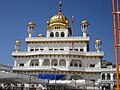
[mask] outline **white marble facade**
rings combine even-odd
[[[30,73],[36,75],[43,72],[44,73],[53,73],[52,67],[53,68],[55,68],[61,72],[56,72],[59,73],[64,73],[70,78],[69,76],[76,74],[82,78],[87,80],[91,80],[95,82],[99,81],[100,79],[103,83],[106,80],[113,79],[113,72],[110,72],[110,76],[108,75],[107,77],[106,72],[103,71],[105,70],[109,70],[105,68],[101,68],[101,63],[104,56],[104,52],[102,50],[101,52],[102,45],[102,41],[99,39],[98,38],[95,42],[95,47],[96,51],[90,51],[89,47],[90,43],[89,34],[88,36],[89,25],[90,25],[88,21],[85,18],[81,23],[81,30],[83,34],[82,36],[74,36],[71,34],[72,30],[72,28],[70,31],[69,19],[63,14],[61,10],[61,6],[59,6],[59,12],[49,20],[47,22],[47,30],[46,35],[40,34],[37,36],[33,36],[33,35],[35,32],[35,28],[36,26],[34,22],[32,21],[28,23],[27,30],[29,35],[28,36],[25,40],[28,46],[27,47],[27,51],[21,51],[21,41],[19,40],[16,41],[15,50],[17,50],[12,52],[12,56],[14,57],[14,64],[13,71],[19,73]],[[105,79],[108,77],[109,77],[109,79]],[[112,84],[111,87],[113,84],[112,82]]]

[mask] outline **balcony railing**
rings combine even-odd
[[[28,37],[24,40],[27,42],[33,41],[37,42],[35,41],[67,41],[65,40],[70,41],[74,41],[72,40],[77,41],[75,40],[80,41],[89,41],[89,37],[75,36],[77,37]]]
[[[36,51],[22,52],[12,52],[12,55],[15,56],[24,56],[37,55],[45,55],[46,54],[51,55],[49,54],[53,55],[56,54],[60,55],[63,54],[61,55],[66,54],[64,55],[68,54],[66,55],[72,54],[76,55],[89,56],[104,56],[104,52],[87,52],[73,51],[66,50],[56,51],[46,50],[42,50],[40,51]]]

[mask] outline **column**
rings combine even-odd
[[[51,66],[51,59],[49,59],[50,61],[50,68]]]
[[[65,58],[66,62],[66,67],[69,68],[70,66],[70,62],[67,58],[67,61]]]
[[[107,73],[105,73],[105,80],[107,80]]]
[[[57,59],[57,66],[59,66],[59,61],[61,61]]]
[[[113,77],[114,73],[110,73],[111,79],[112,81],[113,79]]]

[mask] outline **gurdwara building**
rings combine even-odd
[[[102,41],[98,38],[95,42],[95,47],[96,51],[90,51],[89,47],[90,43],[89,33],[88,32],[90,23],[85,19],[81,22],[80,27],[81,25],[82,36],[73,36],[74,30],[74,16],[72,21],[73,25],[71,28],[70,25],[70,20],[63,14],[62,9],[61,10],[62,4],[60,0],[58,13],[50,18],[47,22],[46,33],[46,35],[41,34],[41,33],[37,36],[33,36],[33,35],[35,31],[36,24],[32,21],[28,23],[27,28],[28,33],[28,37],[25,38],[25,42],[27,43],[27,51],[21,51],[21,41],[17,40],[15,44],[15,51],[11,52],[14,59],[14,63],[13,72],[20,73],[26,73],[32,75],[37,76],[40,74],[63,74],[65,75],[64,79],[70,79],[70,80],[75,78],[80,79],[85,79],[85,80],[97,82],[101,80],[101,84],[103,81],[103,85],[105,82],[105,87],[109,84],[110,87],[114,85],[113,75],[115,74],[115,68],[112,67],[112,65],[108,67],[109,66],[104,67],[106,65],[105,61],[103,62],[104,53],[105,52],[101,51],[102,45]],[[103,64],[103,68],[102,67]]]

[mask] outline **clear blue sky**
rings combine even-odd
[[[15,42],[17,39],[21,39],[22,41],[22,50],[26,50],[27,49],[27,45],[24,40],[28,35],[27,30],[27,23],[33,19],[37,26],[36,29],[34,36],[36,36],[40,33],[46,34],[46,21],[58,12],[58,4],[59,0],[1,0],[0,3],[0,32],[1,30],[0,37],[0,63],[3,64],[8,64],[13,65],[13,59],[11,55],[12,51],[16,50],[14,48]],[[62,5],[63,3],[62,10],[62,11],[66,17],[67,16],[69,20],[74,14],[75,18],[75,35],[82,35],[81,28],[80,30],[80,25],[81,21],[85,18],[90,22],[90,26],[89,33],[91,41],[90,42],[90,49],[91,51],[95,51],[94,44],[95,44],[95,40],[99,37],[103,42],[103,46],[102,50],[105,52],[105,56],[104,59],[108,59],[107,60],[112,62],[115,63],[114,46],[113,41],[114,43],[113,34],[113,24],[112,11],[111,0],[62,0]]]

